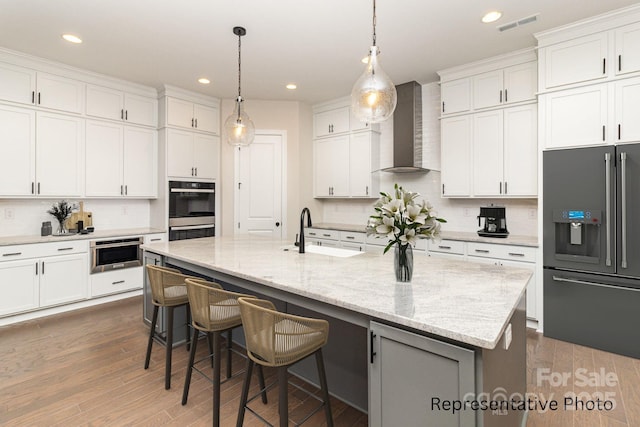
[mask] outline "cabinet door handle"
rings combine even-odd
[[[445,110],[445,103],[443,100],[442,105],[442,111],[444,114]]]
[[[191,171],[191,176],[194,176],[194,169],[192,166]]]
[[[507,187],[507,183],[505,180],[504,185],[504,193],[505,195],[508,194]]]
[[[502,194],[502,182],[500,182],[499,185],[499,194]]]
[[[5,253],[1,256],[5,257],[12,256],[17,256],[22,255],[22,252],[16,252],[12,253]]]
[[[125,120],[129,121],[128,120],[128,110],[125,110]]]
[[[191,127],[194,127],[194,118],[192,118],[191,123]]]
[[[512,256],[523,257],[526,255],[523,253],[517,253],[509,252],[508,255]]]
[[[72,247],[67,247],[63,248],[59,248],[56,250],[61,251],[66,251],[71,250],[74,248]]]
[[[196,128],[198,127],[198,122],[196,117],[194,121],[195,125],[195,129]]]
[[[502,100],[502,92],[504,91],[500,90],[499,93],[499,103],[500,103],[504,102]]]
[[[605,131],[606,127],[604,124],[602,127],[602,141],[605,141]]]
[[[36,262],[35,267],[35,275],[38,275],[39,274],[38,269],[38,262]]]
[[[31,194],[34,194],[35,192],[35,184],[33,181],[31,184]]]
[[[618,55],[618,71],[621,71],[621,55]]]
[[[504,99],[505,103],[508,102],[508,94],[507,89],[504,89]]]
[[[121,187],[121,195],[124,195],[123,186],[124,185],[119,186]]]
[[[32,104],[35,104],[35,91],[32,91]]]
[[[372,331],[370,331],[370,363],[373,364],[374,362],[374,356],[378,355],[377,354],[374,350],[374,339],[376,338],[376,334]]]
[[[442,187],[442,193],[444,196],[445,192],[445,185],[443,182]]]
[[[128,185],[126,185],[124,186],[125,194],[126,195],[128,195]]]
[[[42,261],[42,265],[41,274],[44,275],[45,273],[45,263],[46,262]]]
[[[121,109],[121,119],[124,119],[124,109]]]
[[[606,74],[606,58],[603,58],[603,68],[602,73],[605,74]]]
[[[618,124],[618,140],[622,139],[621,138],[621,124]]]
[[[42,93],[38,92],[38,105],[42,104],[41,103],[41,94]]]
[[[475,249],[475,252],[480,253],[487,253],[491,252],[489,250],[479,249]]]
[[[112,285],[122,284],[125,283],[125,280],[121,280],[113,282],[112,281]]]
[[[195,174],[196,178],[198,175],[197,167],[194,168]]]
[[[37,185],[37,194],[40,194],[41,193],[41,189],[40,182],[38,182]]]
[[[369,188],[370,187],[366,186],[366,195],[369,195]]]

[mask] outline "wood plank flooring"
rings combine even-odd
[[[141,321],[141,301],[139,297],[0,328],[0,426],[205,426],[211,424],[211,385],[206,379],[194,372],[187,406],[180,404],[188,353],[183,346],[173,349],[172,389],[164,391],[164,347],[154,344],[150,368],[144,371],[143,366],[148,331]],[[527,340],[527,371],[528,391],[539,397],[561,399],[565,391],[584,395],[596,392],[615,398],[617,405],[612,411],[564,411],[530,412],[527,427],[559,427],[640,426],[640,360],[629,358],[547,338],[529,330]],[[222,426],[235,426],[242,376],[238,376],[223,384],[220,413]],[[332,407],[336,426],[367,426],[368,416],[332,398]],[[300,420],[317,402],[291,386],[289,397],[290,419]],[[588,372],[603,372],[617,375],[616,385],[593,386],[575,381],[575,369],[584,368]],[[277,422],[277,389],[269,391],[269,404],[264,406],[258,398],[251,407],[272,422]],[[570,372],[573,376],[564,384],[557,385],[541,378],[553,378],[556,372]],[[324,416],[321,410],[304,425],[324,426]],[[244,426],[262,426],[257,418],[247,413]],[[234,372],[244,369],[244,360],[234,355]],[[317,394],[317,390],[292,376],[292,381]],[[274,379],[274,370],[265,370],[267,383]],[[198,351],[203,355],[206,347],[202,341]],[[253,380],[253,390],[257,392],[257,380]]]

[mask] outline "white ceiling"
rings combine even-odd
[[[246,26],[247,34],[242,41],[242,94],[247,99],[298,100],[312,103],[348,95],[352,85],[365,68],[360,59],[366,55],[371,42],[372,0],[0,0],[0,46],[67,64],[155,87],[165,83],[222,98],[233,98],[237,90],[237,37],[231,32],[234,26]],[[423,83],[437,81],[437,70],[535,45],[534,33],[639,2],[628,0],[377,0],[377,43],[381,51],[380,64],[396,84],[414,80]],[[538,22],[500,33],[495,27],[536,13],[540,14]],[[502,10],[504,16],[495,24],[481,24],[480,17],[492,9]],[[75,33],[85,41],[80,45],[73,45],[60,39],[61,33]],[[205,87],[195,81],[203,75],[213,82]],[[290,82],[296,82],[298,90],[289,92],[283,87]]]

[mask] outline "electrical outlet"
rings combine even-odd
[[[13,220],[15,216],[14,211],[12,208],[5,208],[4,211],[4,218],[7,220]]]
[[[532,220],[535,220],[537,216],[537,210],[533,208],[532,208],[528,210],[528,218]]]
[[[121,209],[122,215],[127,215],[128,213],[128,211],[127,206],[122,206],[122,211]]]

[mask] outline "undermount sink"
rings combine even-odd
[[[320,246],[312,244],[306,244],[305,247],[305,252],[329,256],[344,258],[350,257],[362,254],[364,252],[341,248],[337,248],[324,246]],[[283,249],[283,250],[287,251],[298,252],[299,247],[295,246],[289,246]]]

